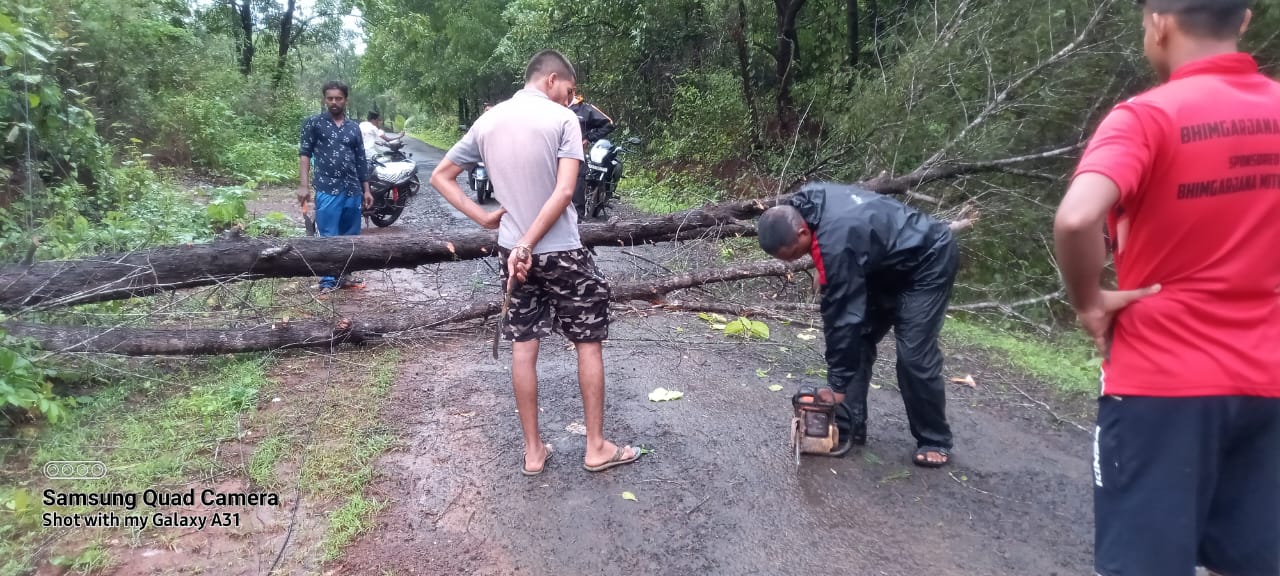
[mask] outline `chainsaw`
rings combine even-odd
[[[792,399],[793,415],[791,430],[791,441],[794,452],[796,465],[799,466],[801,454],[830,454],[839,444],[839,432],[835,423],[836,404],[834,392],[828,388],[818,389],[812,386],[802,386]]]

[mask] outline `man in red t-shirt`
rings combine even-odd
[[[1198,564],[1228,576],[1280,575],[1280,85],[1260,74],[1254,58],[1238,51],[1238,41],[1251,17],[1248,0],[1142,0],[1144,47],[1149,62],[1166,83],[1115,107],[1094,133],[1054,222],[1056,249],[1070,300],[1083,326],[1104,356],[1094,453],[1096,571],[1100,575],[1191,576]],[[1119,290],[1100,290],[1106,247],[1099,231],[1105,219],[1112,243]]]

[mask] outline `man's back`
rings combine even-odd
[[[511,248],[531,225],[554,191],[559,159],[566,158],[582,159],[580,128],[575,115],[567,108],[550,100],[542,92],[524,88],[480,117],[456,148],[450,151],[450,160],[461,166],[468,167],[478,160],[483,160],[493,182],[495,197],[507,211],[499,231],[499,244]],[[569,206],[535,248],[536,253],[571,250],[581,247],[575,211]],[[477,151],[478,157],[470,156],[469,151]]]
[[[903,282],[921,262],[935,242],[942,238],[947,228],[943,223],[894,199],[854,186],[830,183],[807,184],[791,201],[810,225],[816,227],[816,236],[823,257],[842,252],[857,255],[847,260],[860,266],[859,274],[869,277],[878,276],[879,281],[891,284]]]
[[[1095,171],[1110,177],[1120,187],[1121,199],[1108,220],[1115,246],[1119,289],[1132,289],[1160,283],[1161,293],[1135,302],[1117,317],[1111,357],[1103,368],[1106,393],[1165,396],[1242,395],[1280,396],[1280,216],[1280,85],[1257,73],[1257,66],[1246,54],[1230,54],[1196,61],[1178,70],[1168,83],[1117,107],[1100,128],[1077,173]]]

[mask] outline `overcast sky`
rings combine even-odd
[[[343,17],[343,26],[345,30],[355,33],[354,42],[356,54],[363,54],[365,48],[364,33],[361,25],[360,12],[359,8],[354,8],[351,14]],[[314,13],[314,8],[315,0],[298,0],[298,6],[302,14],[310,14]]]

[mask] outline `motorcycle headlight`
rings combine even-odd
[[[604,141],[599,141],[591,147],[588,157],[591,162],[599,164],[604,161],[610,150],[608,146],[604,145]]]

